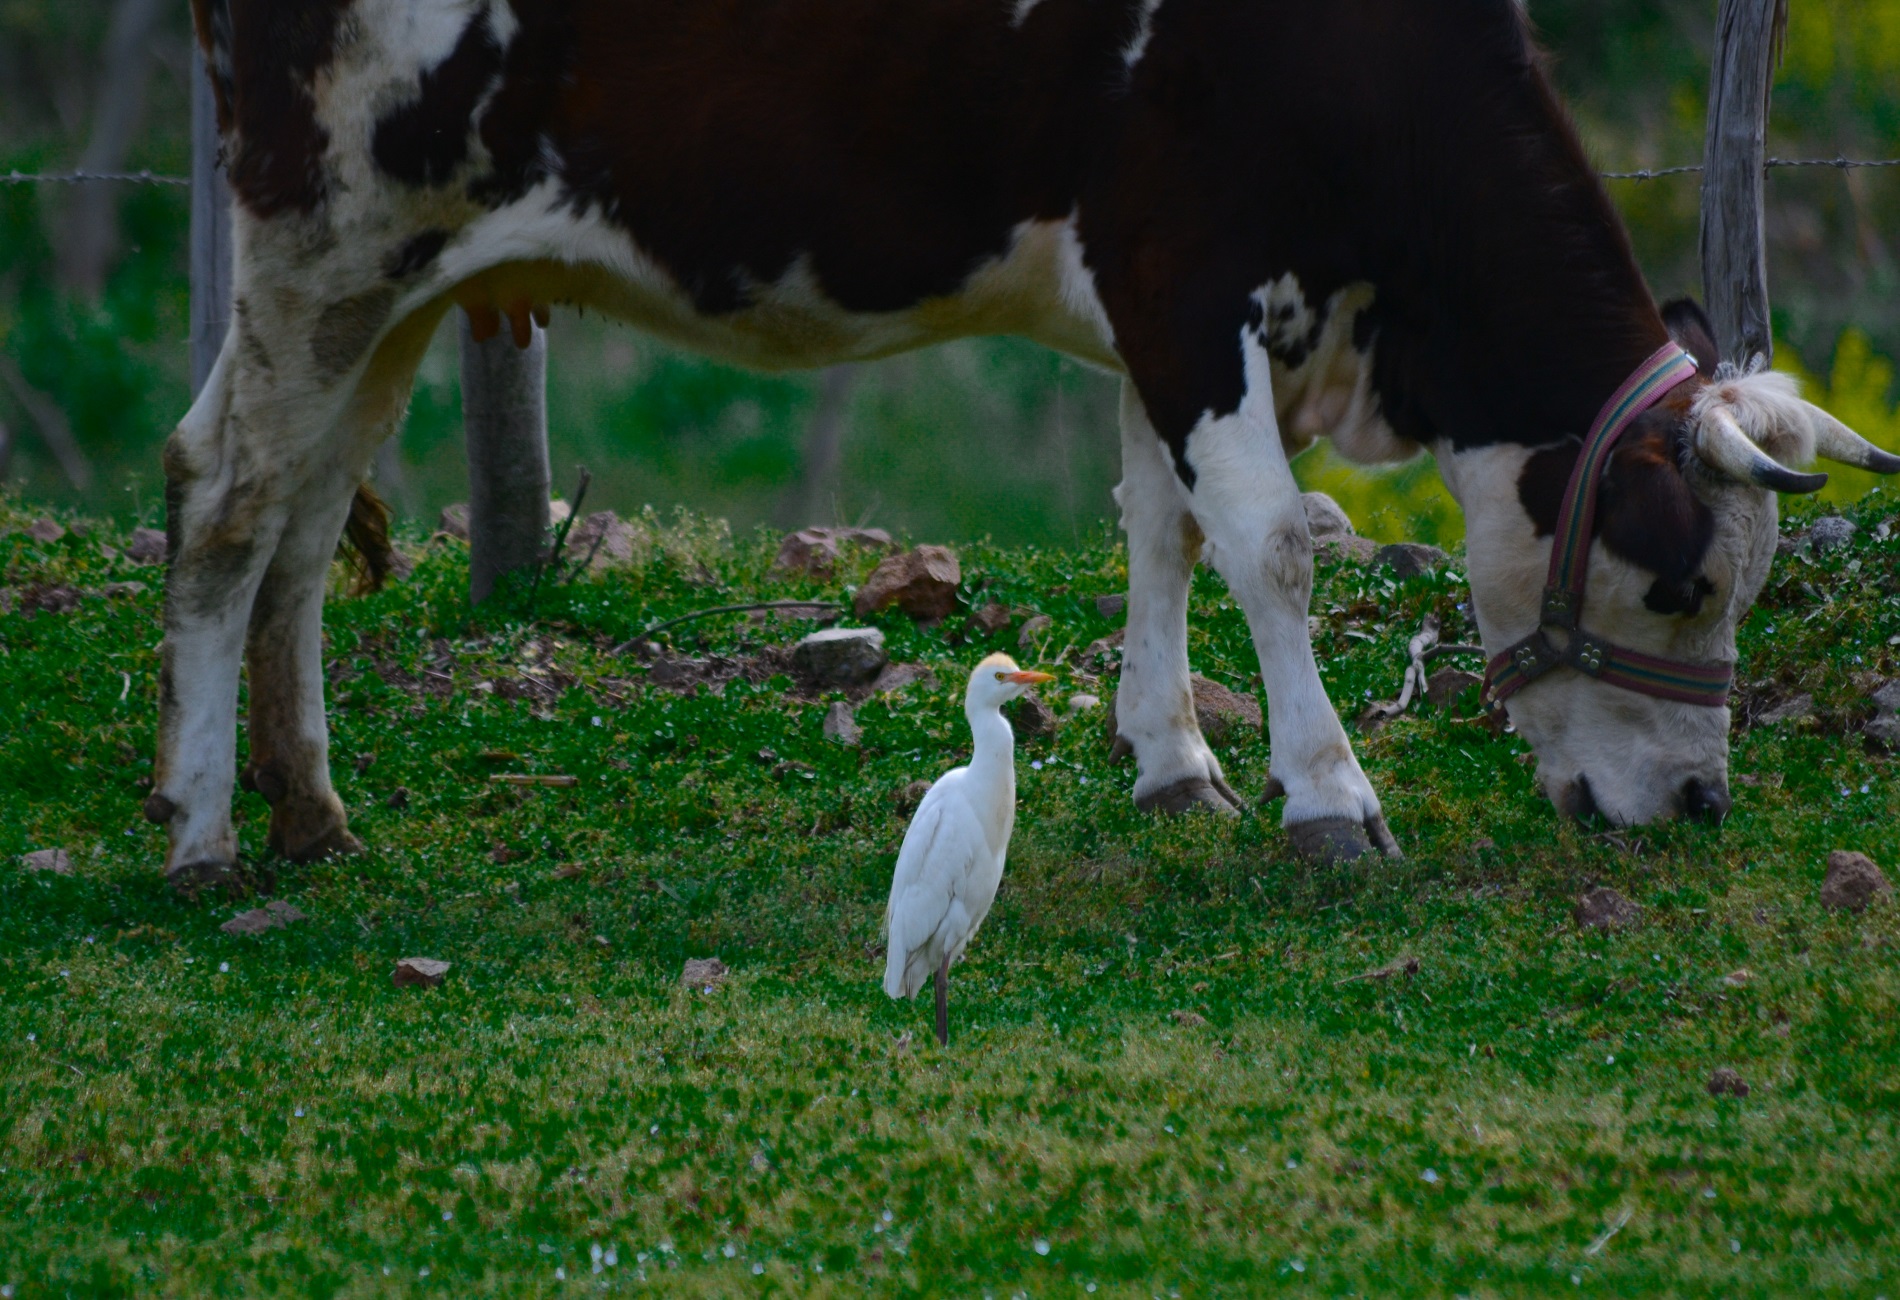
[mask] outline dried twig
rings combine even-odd
[[[1383,981],[1402,974],[1409,976],[1419,974],[1420,962],[1417,957],[1408,955],[1400,957],[1381,967],[1337,980],[1335,986],[1342,986],[1349,983],[1363,981]]]
[[[564,774],[542,774],[500,773],[492,775],[488,778],[490,782],[514,785],[564,788],[578,785],[578,777]]]
[[[1363,712],[1360,718],[1361,725],[1380,725],[1404,713],[1417,693],[1422,691],[1426,681],[1425,660],[1429,653],[1438,643],[1440,621],[1435,613],[1428,613],[1423,620],[1420,630],[1407,644],[1408,663],[1403,679],[1401,693],[1396,701],[1375,703]]]
[[[814,618],[818,616],[817,611],[836,611],[843,608],[835,602],[817,601],[784,600],[778,601],[737,604],[712,607],[653,624],[638,635],[613,647],[608,653],[615,657],[633,649],[642,641],[666,629],[697,619],[721,614],[778,610],[812,610]]]

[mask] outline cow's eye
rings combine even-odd
[[[1699,613],[1706,598],[1714,593],[1716,587],[1705,577],[1698,575],[1692,578],[1677,580],[1657,579],[1642,599],[1646,608],[1659,614],[1694,616]]]

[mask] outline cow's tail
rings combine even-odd
[[[391,573],[397,570],[401,561],[389,538],[390,510],[367,482],[358,487],[353,498],[340,549],[355,574],[350,588],[354,595],[380,590]]]

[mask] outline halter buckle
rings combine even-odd
[[[1528,678],[1536,676],[1545,665],[1545,661],[1540,651],[1539,641],[1527,641],[1515,648],[1512,654],[1512,661],[1515,667]]]
[[[1574,666],[1584,673],[1594,677],[1600,675],[1605,665],[1607,658],[1606,650],[1601,644],[1587,639],[1579,639],[1571,656]]]

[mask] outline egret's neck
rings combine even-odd
[[[992,805],[985,810],[986,819],[995,823],[991,829],[1007,839],[1014,812],[1014,778],[1013,731],[997,707],[966,704],[966,713],[974,739],[974,752],[969,768],[972,784]]]

